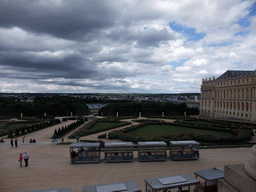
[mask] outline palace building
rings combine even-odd
[[[233,71],[229,70],[217,78],[202,79],[201,91],[200,110],[200,117],[221,118],[236,119],[241,120],[252,121],[256,121],[256,71]]]

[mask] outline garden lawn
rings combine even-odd
[[[92,131],[96,130],[100,130],[113,127],[118,127],[123,124],[121,123],[123,122],[118,123],[114,122],[97,122],[92,128],[91,130],[94,130]]]
[[[225,132],[215,131],[199,129],[190,128],[177,126],[163,125],[147,125],[147,126],[136,129],[129,132],[126,132],[129,134],[133,136],[136,136],[144,138],[150,138],[161,137],[172,134],[209,134],[215,137],[227,137],[232,136],[232,134]]]
[[[26,126],[32,125],[36,123],[22,123],[16,122],[18,123],[13,123],[1,122],[0,125],[0,136],[6,135],[8,134],[10,130],[14,130],[21,127]]]

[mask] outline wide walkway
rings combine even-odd
[[[76,121],[77,120],[67,120],[69,121],[65,121],[59,124],[57,124],[48,128],[43,129],[38,131],[33,132],[25,135],[25,142],[28,142],[31,138],[36,140],[37,142],[42,143],[50,143],[51,139],[52,135],[53,136],[55,128],[57,130],[63,126],[65,127],[66,126]],[[6,138],[8,136],[3,136],[5,137],[0,137],[0,138],[4,138],[5,142],[6,143],[10,143],[10,139]],[[17,137],[18,142],[21,143],[22,141],[22,137],[24,136],[19,136],[21,137]]]
[[[0,147],[0,192],[14,192],[35,190],[44,189],[50,189],[68,187],[72,188],[72,192],[82,192],[82,186],[98,184],[103,184],[133,180],[137,182],[140,187],[144,192],[145,188],[145,179],[179,174],[184,173],[188,173],[192,175],[195,171],[232,164],[243,164],[253,156],[250,148],[216,149],[208,149],[200,150],[200,156],[199,160],[189,161],[174,161],[168,160],[164,162],[139,162],[136,160],[130,163],[107,163],[103,162],[96,164],[70,164],[69,145],[53,145],[41,143],[32,144],[24,143],[20,144],[17,148],[11,148],[9,143],[2,143]],[[30,158],[28,167],[19,167],[18,157],[20,153],[24,153],[25,152],[29,153]]]
[[[79,164],[75,165],[70,163],[69,145],[54,145],[49,142],[55,128],[63,125],[59,125],[50,128],[32,133],[26,136],[25,143],[19,143],[18,148],[11,148],[10,144],[7,139],[5,143],[0,143],[0,192],[12,192],[60,188],[65,187],[72,188],[72,192],[82,192],[82,186],[98,184],[103,184],[133,180],[137,182],[141,189],[145,192],[145,180],[149,178],[160,177],[186,173],[193,175],[195,171],[232,164],[243,164],[252,157],[251,148],[237,148],[215,149],[204,149],[200,150],[200,156],[199,160],[189,161],[172,161],[169,159],[164,162],[139,162],[136,160],[131,163],[107,163],[103,162],[96,164]],[[19,167],[18,157],[20,153],[25,153],[26,151],[30,157],[28,167]],[[38,139],[38,143],[30,144],[27,142],[30,137]],[[21,142],[21,138],[17,139]],[[69,121],[64,123],[70,123]]]

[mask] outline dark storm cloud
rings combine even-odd
[[[96,72],[89,68],[90,64],[89,66],[90,61],[86,61],[85,59],[80,56],[76,54],[70,55],[66,54],[64,58],[61,57],[51,58],[34,55],[14,52],[9,53],[5,52],[0,52],[1,65],[6,67],[11,70],[12,69],[17,71],[17,73],[10,73],[9,76],[13,78],[13,74],[17,78],[37,78],[35,79],[42,78],[51,78],[55,77],[56,78],[63,77],[72,79],[73,78],[87,78],[94,77]],[[33,73],[35,75],[28,77],[25,72]],[[5,74],[5,77],[8,77],[8,70]],[[81,64],[83,61],[83,65]]]
[[[15,26],[39,34],[44,33],[61,38],[68,39],[79,39],[83,38],[84,40],[88,41],[95,37],[96,31],[113,25],[116,19],[114,19],[117,15],[117,11],[112,8],[111,2],[104,2],[96,0],[92,1],[71,1],[68,0],[59,2],[58,1],[26,0],[19,1],[11,0],[0,1],[0,13],[1,11],[0,24],[1,27],[10,28]]]

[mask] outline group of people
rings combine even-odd
[[[33,140],[32,137],[29,141],[29,143],[36,143],[36,141],[33,137]]]
[[[20,163],[20,167],[22,167],[22,164],[24,158],[25,166],[26,168],[28,165],[29,156],[26,151],[23,157],[21,152],[19,158],[18,162],[19,160]]]
[[[16,143],[15,144],[16,149],[18,146],[18,140],[16,138],[14,142],[13,143],[13,139],[12,138],[10,142],[12,148],[14,143]]]
[[[18,140],[16,139],[15,138],[14,142],[12,138],[10,142],[11,146],[12,147],[13,147],[15,143],[15,146],[17,149],[18,145]],[[36,141],[33,137],[33,140],[32,137],[29,141],[29,143],[36,143]],[[24,144],[25,136],[22,137],[23,142]],[[3,138],[1,141],[2,142],[4,142]]]
[[[21,152],[18,160],[20,164],[20,167],[22,167],[23,159],[25,163],[25,167],[29,166],[28,165],[29,155],[27,153],[26,151],[23,157]],[[17,149],[18,145],[18,140],[16,139],[15,138],[14,142],[12,138],[10,142],[12,148],[15,143],[15,146]],[[25,136],[21,139],[23,139],[23,144],[24,142]]]

